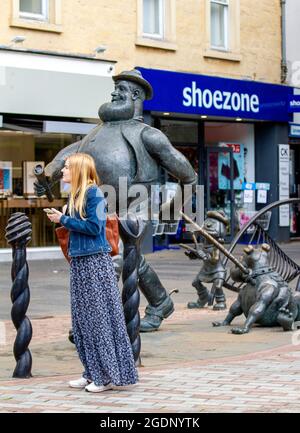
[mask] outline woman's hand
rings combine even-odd
[[[60,221],[61,216],[63,215],[62,212],[59,211],[53,208],[50,209],[54,212],[52,214],[48,213],[47,215],[50,221],[55,223],[59,223]]]

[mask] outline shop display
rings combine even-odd
[[[244,146],[241,144],[237,144],[219,143],[219,147],[225,147],[233,149],[233,186],[234,190],[241,190],[244,180]],[[230,156],[228,152],[222,152],[218,154],[218,175],[219,183],[218,185],[219,189],[230,189],[230,176],[231,172],[230,165]]]
[[[254,211],[243,209],[237,210],[239,229],[241,229],[256,215],[258,211]],[[258,222],[264,230],[268,230],[270,224],[271,216],[271,212],[266,212],[265,214],[259,217]],[[254,229],[250,227],[247,231],[247,233],[251,233]]]
[[[12,193],[12,162],[10,161],[0,161],[0,193],[3,194],[7,195]]]

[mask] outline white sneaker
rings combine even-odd
[[[108,390],[111,390],[113,388],[111,384],[99,386],[95,385],[95,383],[93,382],[86,386],[85,385],[85,390],[88,392],[98,393],[101,392]]]
[[[82,389],[86,387],[87,385],[91,383],[92,382],[88,380],[83,377],[82,377],[79,379],[70,381],[69,384],[70,387],[73,388]]]

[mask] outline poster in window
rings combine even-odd
[[[234,190],[241,190],[244,180],[245,169],[244,164],[244,145],[240,144],[220,143],[221,146],[226,148],[227,146],[233,150],[233,186]],[[218,171],[219,189],[226,190],[230,189],[230,154],[224,150],[224,152],[220,152],[218,158]]]
[[[23,194],[28,196],[33,195],[31,196],[35,196],[34,185],[35,180],[36,182],[36,178],[33,171],[36,165],[39,164],[44,168],[45,163],[42,161],[23,161]]]
[[[11,194],[12,192],[12,162],[10,161],[0,161],[0,193]]]

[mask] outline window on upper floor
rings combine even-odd
[[[146,46],[170,50],[176,50],[175,39],[176,41],[176,0],[137,0],[137,36],[136,45]]]
[[[240,51],[240,0],[205,0],[205,13],[202,19],[202,24],[205,29],[204,57],[239,62],[242,58]]]
[[[229,30],[229,0],[211,0],[210,4],[211,26],[211,47],[217,49],[228,50]]]
[[[143,35],[149,37],[155,38],[162,39],[164,38],[164,34],[165,8],[164,9],[165,4],[164,0],[143,0]]]
[[[11,0],[12,10],[10,26],[42,31],[61,33],[62,31],[62,0]]]
[[[49,5],[48,0],[19,0],[19,14],[20,18],[24,18],[37,20],[46,21],[48,20],[49,12]]]

